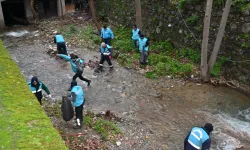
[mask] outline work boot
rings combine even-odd
[[[97,67],[94,71],[94,72],[99,73],[103,71],[103,67],[101,66]]]
[[[114,67],[110,67],[109,71],[113,71],[114,69]]]
[[[73,129],[81,129],[81,126],[75,125],[77,126],[73,126]]]
[[[76,119],[76,126],[72,127],[75,129],[81,129],[81,120],[77,118]]]

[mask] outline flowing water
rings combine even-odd
[[[87,67],[84,72],[84,76],[92,80],[91,86],[84,88],[86,95],[86,108],[97,112],[110,110],[122,117],[132,121],[119,124],[125,135],[120,148],[111,145],[109,149],[162,149],[179,150],[183,149],[183,141],[192,126],[202,126],[207,122],[211,122],[214,126],[214,131],[211,136],[212,138],[212,150],[233,150],[239,148],[250,150],[250,99],[242,94],[226,87],[216,87],[204,84],[198,85],[194,83],[190,83],[180,79],[165,79],[153,80],[147,79],[137,71],[120,67],[115,61],[115,71],[112,73],[105,72],[97,76],[93,76],[93,69]],[[15,38],[5,37],[4,42],[10,52],[13,59],[18,64],[20,69],[28,82],[31,77],[35,75],[48,86],[55,99],[60,99],[61,95],[65,95],[73,75],[70,64],[63,60],[52,57],[47,54],[49,44],[43,41],[33,34],[24,34],[24,37]],[[76,52],[87,61],[97,59],[100,55],[96,52],[83,48],[74,48],[74,52]],[[80,85],[85,86],[80,80],[77,80]],[[145,140],[145,136],[149,137]]]

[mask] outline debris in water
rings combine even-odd
[[[21,37],[29,33],[27,30],[21,30],[23,31],[12,32],[14,31],[10,32],[8,32],[7,31],[6,36],[18,37]]]

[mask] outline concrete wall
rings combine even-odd
[[[6,27],[5,26],[4,18],[3,14],[1,2],[5,0],[0,0],[0,28]]]
[[[28,20],[33,18],[33,15],[31,9],[30,0],[24,0],[24,4],[26,17]]]

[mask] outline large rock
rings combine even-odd
[[[244,33],[248,33],[250,30],[250,23],[244,23],[242,26],[242,32]]]
[[[231,30],[235,30],[237,27],[238,26],[234,23],[231,23],[230,26]]]

